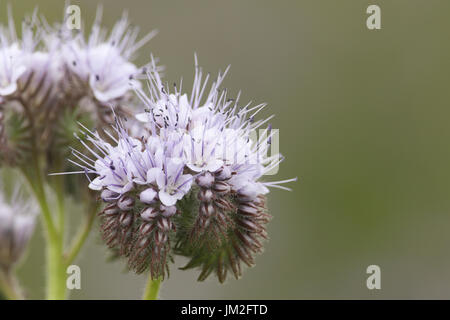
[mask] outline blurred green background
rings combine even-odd
[[[136,63],[144,64],[153,52],[166,67],[166,79],[177,82],[182,75],[186,84],[193,74],[193,54],[197,51],[203,68],[214,73],[231,63],[231,73],[225,84],[233,92],[243,89],[243,101],[268,102],[270,107],[265,114],[277,113],[272,125],[280,130],[280,150],[287,158],[275,180],[298,176],[300,181],[291,185],[293,192],[271,191],[269,205],[274,218],[269,227],[270,240],[263,255],[258,257],[256,268],[247,269],[241,281],[229,280],[221,286],[214,277],[203,283],[195,282],[198,272],[176,270],[186,262],[177,258],[170,278],[164,283],[161,293],[162,299],[309,299],[450,298],[450,100],[450,43],[448,38],[450,27],[450,1],[428,0],[366,1],[362,0],[282,1],[243,0],[223,1],[178,0],[126,1],[104,0],[104,25],[110,27],[126,8],[133,23],[144,32],[157,28],[161,32],[140,53]],[[132,299],[140,297],[146,277],[124,273],[124,262],[107,263],[105,248],[94,231],[78,262],[82,272],[82,289],[70,292],[73,299]],[[32,298],[42,298],[44,289],[44,254],[41,234],[38,230],[19,273]],[[11,2],[17,23],[37,5],[50,22],[62,17],[64,1],[42,1],[16,0]],[[366,28],[366,9],[369,4],[379,4],[382,15],[382,30],[371,31]],[[381,290],[368,290],[366,286],[366,267],[372,264],[381,266]],[[91,24],[99,1],[71,1],[80,6],[83,19]],[[7,1],[2,1],[0,8],[1,21],[5,22]]]

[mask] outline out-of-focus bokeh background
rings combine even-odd
[[[243,101],[268,102],[270,107],[264,115],[277,114],[272,126],[280,129],[280,149],[287,159],[276,178],[299,177],[299,181],[291,186],[294,192],[272,191],[269,204],[274,218],[269,227],[270,238],[264,254],[258,258],[256,267],[247,270],[240,281],[230,280],[220,286],[214,277],[203,283],[196,282],[197,271],[177,271],[186,261],[177,259],[169,279],[163,283],[162,299],[231,299],[436,298],[450,298],[450,45],[448,38],[450,27],[450,2],[437,0],[366,1],[362,0],[285,1],[239,0],[225,1],[109,0],[104,2],[104,25],[110,28],[126,8],[133,23],[141,27],[143,33],[156,28],[161,32],[140,53],[136,64],[145,64],[152,52],[166,67],[165,78],[177,82],[182,75],[186,84],[193,74],[193,54],[197,51],[202,66],[213,73],[231,64],[231,73],[225,84],[233,92],[243,89]],[[106,263],[106,248],[94,231],[78,262],[82,271],[82,289],[71,293],[73,299],[132,299],[140,297],[146,277],[125,273],[123,262]],[[19,273],[32,298],[42,298],[44,293],[42,234],[38,231]],[[16,0],[11,2],[17,23],[37,5],[50,23],[62,17],[64,0],[42,1]],[[369,4],[379,4],[382,15],[382,30],[371,31],[366,28],[366,9]],[[366,267],[372,264],[381,266],[381,290],[368,290],[366,286]],[[91,24],[99,1],[71,1],[80,6],[83,20]],[[1,1],[0,20],[5,23],[7,2]]]

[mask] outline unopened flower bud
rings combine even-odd
[[[237,221],[240,226],[252,232],[257,232],[261,229],[260,228],[258,225],[251,221],[247,219],[240,219]]]
[[[110,205],[103,210],[102,215],[108,216],[112,216],[117,214],[119,212],[119,208],[115,204],[111,204],[113,205]]]
[[[203,189],[198,192],[198,199],[203,202],[210,202],[214,199],[214,195],[211,189]]]
[[[151,207],[149,207],[145,209],[141,212],[141,218],[145,221],[150,221],[157,217],[159,215],[159,211],[155,208]]]
[[[231,169],[227,166],[224,166],[219,169],[219,170],[215,172],[216,179],[221,180],[221,181],[230,179],[232,175],[232,173]]]
[[[221,209],[226,210],[231,210],[233,208],[231,204],[228,200],[221,198],[219,198],[215,200],[215,205]]]
[[[208,172],[206,172],[202,175],[197,177],[196,179],[196,183],[201,187],[206,188],[210,188],[214,182],[215,180],[214,176],[210,173]]]
[[[167,234],[162,231],[158,230],[156,230],[155,233],[155,241],[157,244],[161,244],[167,241],[168,237],[167,238]]]
[[[176,214],[177,210],[175,206],[167,206],[161,205],[160,208],[164,217],[170,217]]]
[[[145,236],[149,234],[153,228],[152,225],[153,227],[152,223],[144,223],[140,226],[139,231],[140,233]]]
[[[251,188],[243,188],[238,191],[239,201],[242,202],[252,202],[256,199],[257,199],[258,194],[255,189]]]
[[[113,202],[118,199],[118,194],[107,189],[104,189],[101,194],[101,197],[104,202]]]
[[[205,203],[201,205],[200,210],[201,214],[205,216],[209,217],[214,214],[214,208],[212,204],[209,204]]]
[[[124,195],[124,196],[121,197],[117,203],[118,207],[122,210],[124,211],[128,211],[132,209],[134,206],[134,199],[129,196]]]
[[[130,213],[126,212],[122,212],[119,219],[120,222],[123,227],[127,227],[131,224],[133,219],[133,215]]]
[[[248,204],[241,204],[239,207],[239,212],[242,214],[252,216],[257,216],[259,211],[258,212],[258,208],[254,205],[250,203],[246,203]]]
[[[19,199],[13,199],[10,204],[5,201],[1,193],[0,194],[0,267],[7,269],[12,267],[22,256],[33,233],[35,224],[35,214],[32,204]]]
[[[213,188],[216,193],[221,194],[226,194],[230,192],[231,190],[231,186],[227,183],[222,181],[218,181],[214,184]]]
[[[163,230],[164,231],[169,231],[171,229],[172,225],[171,221],[166,218],[162,218],[158,221],[158,225],[159,229]]]

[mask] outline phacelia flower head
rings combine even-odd
[[[19,48],[17,43],[9,44],[4,37],[4,35],[0,35],[1,42],[2,42],[0,50],[1,67],[0,74],[0,95],[7,96],[13,94],[17,89],[19,79],[23,74],[26,70],[26,66],[24,64],[22,53]]]
[[[76,143],[72,138],[73,124],[81,120],[90,126],[101,127],[112,123],[110,104],[114,104],[117,114],[123,116],[130,114],[130,109],[136,105],[133,101],[133,88],[140,86],[139,79],[146,70],[146,66],[138,67],[133,62],[138,50],[155,35],[154,31],[138,39],[139,29],[131,26],[125,13],[109,32],[101,26],[102,11],[100,7],[89,35],[82,30],[70,30],[64,22],[49,25],[43,17],[39,18],[36,11],[22,23],[21,37],[17,35],[11,12],[7,26],[0,26],[0,148],[7,156],[1,156],[1,160],[11,165],[19,165],[27,162],[32,152],[43,153],[52,158],[61,156],[61,146]]]
[[[71,80],[67,85],[73,85],[87,88],[91,91],[91,95],[99,104],[105,104],[114,101],[126,99],[131,88],[140,85],[137,80],[145,69],[146,66],[139,68],[131,62],[137,51],[151,39],[156,33],[155,31],[149,33],[136,42],[139,31],[137,27],[131,28],[126,14],[118,21],[109,33],[101,25],[102,10],[100,6],[93,26],[88,37],[84,37],[84,32],[73,33],[68,31],[63,24],[59,36],[65,39],[61,44],[61,57],[62,63]]]
[[[266,205],[266,195],[271,187],[287,188],[281,185],[296,179],[274,182],[262,182],[263,175],[283,160],[279,154],[267,156],[273,134],[270,125],[264,131],[264,138],[252,139],[252,132],[266,124],[269,119],[255,121],[255,117],[266,105],[239,107],[238,99],[227,99],[227,92],[220,87],[228,69],[221,73],[206,92],[209,76],[203,79],[202,70],[197,65],[192,93],[187,96],[176,84],[172,94],[168,85],[163,83],[153,62],[147,73],[149,90],[147,94],[139,87],[135,87],[136,92],[147,108],[136,116],[143,126],[139,136],[134,137],[126,130],[122,120],[118,116],[112,132],[91,132],[84,127],[82,144],[91,152],[91,158],[75,150],[73,154],[77,159],[74,163],[81,168],[81,172],[94,177],[90,184],[90,188],[101,192],[101,198],[107,205],[101,213],[102,221],[101,231],[106,242],[115,252],[127,258],[129,267],[139,273],[149,269],[153,278],[164,276],[168,270],[168,263],[174,253],[191,258],[186,268],[201,267],[200,280],[204,280],[214,271],[221,282],[225,281],[227,272],[232,272],[237,279],[242,273],[241,263],[252,266],[254,262],[254,256],[262,251],[262,241],[267,238],[266,226],[270,218]]]
[[[10,7],[8,7],[8,25],[6,26],[0,25],[0,96],[4,97],[12,95],[18,90],[20,79],[24,80],[24,75],[30,67],[29,58],[34,48],[39,40],[39,36],[33,29],[33,25],[35,21],[36,17],[35,15],[25,20],[22,25],[22,38],[18,37],[14,24]]]
[[[20,197],[18,192],[15,192],[10,201],[8,201],[1,191],[0,193],[0,268],[7,270],[13,267],[20,259],[23,255],[29,241],[34,231],[36,212],[36,207],[32,202],[27,201]]]

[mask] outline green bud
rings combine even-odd
[[[210,274],[215,273],[222,284],[225,280],[229,271],[238,279],[242,274],[242,263],[250,267],[254,265],[254,259],[255,255],[262,252],[262,241],[266,236],[266,225],[270,217],[266,212],[265,201],[262,197],[251,203],[245,203],[235,194],[231,192],[224,195],[222,188],[218,194],[213,188],[214,197],[210,200],[209,191],[205,192],[205,188],[194,188],[191,195],[180,201],[179,208],[182,213],[177,220],[177,241],[174,249],[176,254],[182,255],[191,258],[188,263],[182,270],[197,268],[201,270],[198,280],[203,282]]]
[[[18,166],[27,163],[31,155],[32,145],[32,131],[29,122],[23,114],[14,111],[10,109],[6,110],[0,111],[0,164],[4,164],[12,166]]]

